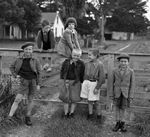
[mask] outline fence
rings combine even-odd
[[[141,111],[145,112],[150,110],[149,108],[150,104],[150,55],[148,54],[140,54],[132,53],[130,54],[129,54],[131,58],[130,61],[130,65],[135,71],[136,81],[136,85],[133,103],[132,104],[132,109],[133,107],[135,111]],[[112,72],[113,68],[117,66],[117,64],[116,57],[120,54],[118,53],[106,52],[102,52],[101,55],[100,59],[104,64],[105,71],[106,75],[106,81],[104,85],[102,86],[101,91],[101,96],[102,104],[105,104],[105,107],[111,106],[111,102],[109,98],[109,94],[111,89],[111,85],[109,84],[112,79]],[[11,49],[1,48],[0,51],[0,70],[1,74],[9,74],[8,68],[8,64],[11,63],[14,58],[15,57],[21,54],[22,54],[22,50],[15,49]],[[57,54],[56,51],[43,52],[35,51],[34,54],[42,61],[43,58],[47,57],[49,58],[51,62],[55,59]],[[82,56],[83,60],[86,60],[87,58],[87,53],[88,52],[84,51]]]

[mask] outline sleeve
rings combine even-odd
[[[132,98],[133,98],[134,93],[135,89],[135,77],[134,70],[132,70],[131,76],[130,83],[129,96],[127,97]]]
[[[65,31],[64,33],[64,37],[66,40],[70,49],[72,50],[73,49],[73,45],[71,36],[71,32]]]
[[[55,47],[55,40],[53,31],[50,30],[50,34],[49,38],[50,36],[51,48],[54,49]]]
[[[67,60],[65,60],[62,64],[60,72],[60,79],[64,79],[64,76],[66,73]]]
[[[41,85],[42,81],[41,74],[41,65],[38,59],[36,59],[36,63],[37,75],[37,85]]]
[[[40,49],[42,48],[42,38],[41,31],[39,31],[36,38],[37,47]]]
[[[10,65],[9,69],[10,67],[10,71],[13,76],[16,77],[17,75],[15,71],[15,68],[17,60],[16,60]]]
[[[79,50],[80,48],[81,50],[79,43],[77,35],[77,34],[76,30],[74,36],[75,34],[75,44]]]
[[[112,79],[109,84],[110,88],[110,91],[109,96],[112,98],[114,98],[114,88],[115,76],[115,71],[113,69],[112,75]]]
[[[99,77],[98,82],[96,88],[96,89],[100,89],[100,87],[103,86],[101,85],[105,83],[105,76],[104,67],[102,63],[99,65]]]
[[[85,66],[84,62],[81,61],[81,65],[80,78],[81,83],[83,83],[84,79],[84,76]]]

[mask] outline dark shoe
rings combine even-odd
[[[25,124],[28,126],[32,126],[32,123],[30,117],[25,117]]]
[[[117,132],[120,128],[120,121],[118,121],[115,126],[112,130],[112,131]]]
[[[69,113],[65,114],[63,112],[62,117],[64,119],[70,118],[69,117]]]
[[[69,116],[69,118],[74,118],[74,113],[70,113]]]
[[[125,122],[122,122],[121,120],[120,125],[121,132],[127,132],[126,125],[125,127]]]
[[[92,114],[88,114],[87,119],[88,120],[93,120],[94,119],[94,115]]]

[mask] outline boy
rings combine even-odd
[[[28,102],[27,105],[27,113],[25,119],[25,124],[29,126],[33,125],[32,124],[30,118],[31,112],[34,104],[33,103],[33,97],[35,93],[36,95],[36,90],[40,90],[40,79],[41,67],[39,62],[35,57],[34,59],[32,52],[33,52],[33,48],[34,44],[35,43],[27,42],[26,43],[22,45],[21,49],[23,49],[23,55],[18,58],[11,64],[10,69],[11,72],[14,77],[20,77],[20,86],[18,94],[17,94],[13,104],[10,111],[9,115],[10,119],[14,114],[18,107],[19,103],[23,100]]]
[[[89,56],[90,61],[85,64],[84,82],[83,82],[82,86],[81,93],[80,97],[88,100],[88,106],[89,112],[87,118],[87,119],[92,120],[94,117],[93,110],[93,106],[94,102],[96,104],[97,114],[97,120],[98,118],[101,124],[102,120],[102,117],[100,105],[99,99],[100,101],[100,89],[102,85],[105,81],[105,76],[103,64],[99,59],[99,51],[97,50],[93,50],[88,53],[88,58]]]
[[[134,71],[129,66],[129,62],[130,58],[128,54],[119,54],[121,55],[117,58],[119,63],[119,64],[118,68],[113,71],[113,76],[112,85],[112,96],[111,96],[114,101],[116,117],[116,124],[114,128],[113,129],[114,132],[117,132],[120,128],[121,132],[125,132],[128,130],[125,127],[125,123],[124,119],[125,115],[125,110],[130,107],[130,103],[131,99],[133,99],[134,88],[135,80]]]
[[[42,29],[38,32],[37,37],[37,42],[36,40],[37,44],[37,47],[42,51],[48,51],[49,49],[53,49],[54,51],[55,45],[55,41],[54,34],[51,28],[51,26],[50,26],[48,21],[47,20],[43,20],[42,25]],[[46,62],[46,63],[43,67],[43,69],[47,71],[48,72],[49,72],[53,69],[50,67],[49,60],[50,62],[49,58],[45,58]]]

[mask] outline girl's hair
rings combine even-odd
[[[49,24],[48,20],[43,20],[42,23],[42,27],[44,27],[48,25],[49,25]]]
[[[67,28],[69,23],[74,23],[76,28],[77,26],[77,22],[75,18],[74,17],[71,17],[67,18],[67,19],[65,23],[65,28]]]
[[[99,58],[100,56],[99,50],[97,49],[93,50],[90,50],[91,53],[95,56],[97,57],[95,58]]]

